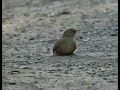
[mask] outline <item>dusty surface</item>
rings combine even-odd
[[[3,73],[2,75],[3,79],[2,82],[3,90],[118,90],[117,86],[118,70],[117,64],[118,64],[117,52],[118,28],[117,24],[118,14],[118,7],[117,0],[2,0],[3,5],[2,10],[3,10],[2,19],[3,25],[2,23],[3,28],[2,33],[2,50],[3,54],[2,63],[2,69]],[[52,49],[54,44],[56,40],[60,38],[62,34],[67,28],[74,28],[82,30],[76,34],[77,48],[73,55],[69,56],[53,56]]]

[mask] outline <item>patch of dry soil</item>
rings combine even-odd
[[[118,80],[118,65],[117,67],[118,61],[118,52],[117,54],[118,48],[118,33],[117,35],[118,29],[118,4],[117,0],[2,0],[3,5],[2,10],[3,10],[2,19],[3,24],[2,25],[3,28],[2,33],[2,53],[3,51],[2,58],[2,78],[3,78],[2,82],[3,90],[118,90],[117,86]],[[77,33],[76,38],[77,45],[77,49],[75,50],[74,55],[66,56],[53,56],[52,49],[55,43],[61,36],[64,31],[69,28],[81,29],[81,31]]]

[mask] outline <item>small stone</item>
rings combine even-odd
[[[14,82],[7,82],[11,85],[16,85],[16,83]]]
[[[16,70],[14,70],[9,73],[14,74],[20,73],[20,71]]]
[[[110,35],[112,36],[116,36],[118,35],[114,33],[112,34]]]
[[[20,56],[17,56],[17,58],[20,58]]]
[[[67,15],[72,13],[69,11],[62,11],[64,12],[60,12],[57,16],[63,15]]]
[[[33,37],[28,40],[34,40],[36,38]]]

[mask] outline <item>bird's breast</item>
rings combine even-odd
[[[56,51],[57,53],[62,54],[69,54],[73,53],[76,48],[76,42],[73,40],[71,40],[67,41],[69,40],[65,41],[59,45],[59,46]]]

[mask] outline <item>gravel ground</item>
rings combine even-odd
[[[2,8],[3,12],[2,17],[2,28],[3,26],[2,35],[2,73],[2,86],[3,90],[118,90],[118,30],[118,4],[117,0],[2,0],[2,4],[3,4]],[[66,56],[53,56],[52,49],[56,41],[61,37],[63,32],[69,28],[81,29],[81,31],[76,34],[77,49],[75,50],[74,55]]]

